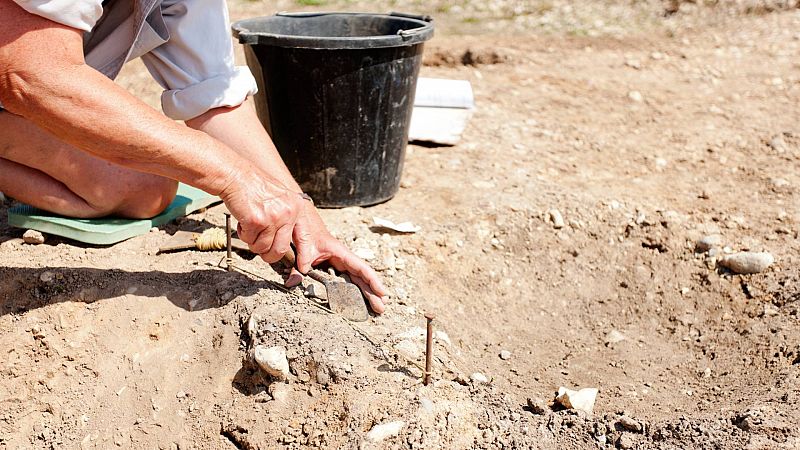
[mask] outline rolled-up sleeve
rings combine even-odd
[[[162,3],[163,22],[169,35],[168,41],[142,56],[142,60],[156,81],[166,90],[162,93],[161,102],[164,113],[174,120],[187,120],[198,116],[214,108],[238,106],[257,91],[255,80],[247,67],[235,67],[227,7],[224,0],[177,0]]]
[[[84,31],[89,31],[92,29],[103,13],[102,0],[14,0],[18,5],[30,13],[43,17],[55,22]]]

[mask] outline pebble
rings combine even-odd
[[[628,94],[628,98],[633,101],[638,103],[643,102],[643,98],[642,94],[638,91],[630,91]]]
[[[549,218],[553,225],[554,229],[560,229],[565,226],[565,222],[561,213],[556,209],[549,209],[548,214]]]
[[[44,235],[40,232],[35,230],[27,230],[23,235],[23,240],[26,244],[39,245],[44,243],[45,239]]]
[[[470,375],[470,379],[473,383],[480,384],[488,384],[489,380],[486,375],[480,372],[476,372]]]
[[[253,353],[255,362],[268,374],[280,380],[284,380],[289,377],[290,371],[285,348],[280,346],[268,347],[257,345]]]
[[[638,421],[627,416],[628,415],[624,415],[619,418],[618,423],[623,429],[634,432],[641,432],[643,429],[643,425]]]
[[[704,237],[697,241],[695,247],[697,252],[707,252],[714,248],[718,247],[722,244],[722,240],[721,236],[717,235],[709,235]]]
[[[508,360],[511,358],[512,354],[510,351],[506,350],[502,350],[499,354],[499,357],[503,360]]]
[[[625,340],[626,338],[622,333],[614,329],[607,333],[605,338],[605,342],[606,346],[612,345],[620,342]]]
[[[737,274],[754,274],[762,272],[775,262],[773,255],[767,252],[741,252],[726,256],[719,261],[719,265],[732,271]]]
[[[626,434],[622,434],[619,438],[617,442],[617,444],[618,448],[623,449],[630,449],[634,447],[634,443],[632,438],[628,435]]]
[[[564,408],[577,410],[586,412],[588,414],[592,414],[598,392],[598,388],[584,388],[576,391],[563,387],[559,387],[557,397],[555,398],[555,402],[563,406]]]
[[[405,425],[405,421],[393,421],[374,426],[367,434],[366,439],[373,442],[380,442],[388,438],[398,435]]]
[[[366,261],[370,261],[375,259],[376,258],[376,254],[375,253],[372,249],[366,248],[359,248],[353,251],[353,253],[360,258]]]
[[[268,389],[269,393],[275,401],[279,402],[283,402],[287,400],[292,392],[292,388],[288,385],[284,383],[271,383]]]
[[[50,271],[45,271],[39,277],[42,282],[48,283],[52,281],[55,277],[55,273],[54,273]]]

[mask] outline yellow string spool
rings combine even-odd
[[[222,250],[227,248],[227,235],[225,230],[220,228],[211,228],[206,230],[205,230],[199,235],[195,236],[195,244],[197,248],[202,251],[217,250]]]

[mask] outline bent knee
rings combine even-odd
[[[178,185],[176,181],[163,178],[157,178],[133,192],[126,198],[122,200],[112,213],[119,216],[132,219],[148,219],[160,214],[171,204],[175,197],[177,191]]]

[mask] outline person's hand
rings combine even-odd
[[[221,197],[231,213],[238,221],[237,232],[240,239],[249,245],[252,252],[258,255],[266,262],[271,264],[277,262],[291,249],[290,245],[294,235],[309,235],[308,231],[303,230],[303,224],[297,224],[298,216],[304,209],[306,201],[297,193],[287,189],[257,170],[247,170],[239,173],[222,193]]]
[[[315,265],[327,261],[338,271],[348,273],[352,282],[358,286],[369,302],[371,309],[377,314],[382,314],[389,299],[387,291],[378,275],[368,264],[353,253],[343,244],[331,235],[311,202],[304,200],[305,204],[303,211],[297,216],[297,224],[293,238],[297,249],[297,266],[302,273],[306,273]],[[286,281],[286,285],[290,287],[300,283],[302,279],[294,268]]]

